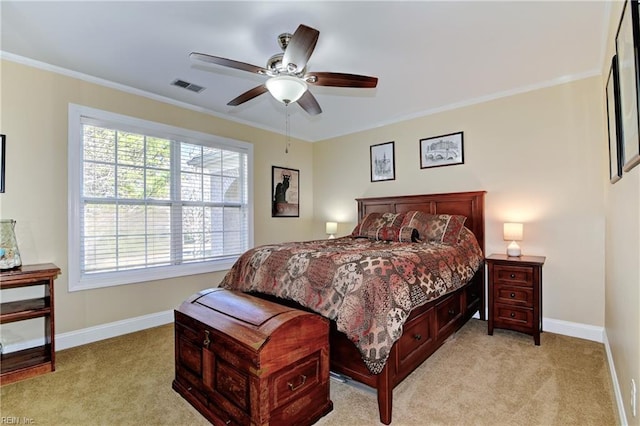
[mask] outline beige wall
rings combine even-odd
[[[634,379],[640,391],[640,235],[640,165],[623,175],[622,179],[613,185],[607,184],[605,189],[606,223],[605,261],[606,269],[605,302],[605,329],[616,371],[616,375],[627,420],[630,425],[640,425],[640,417],[633,417],[630,406],[631,379]],[[615,36],[622,11],[622,2],[613,2],[611,8],[611,19],[603,75],[608,75],[612,57],[615,53]]]
[[[486,190],[486,251],[504,253],[507,246],[502,239],[502,222],[509,221],[524,221],[523,254],[547,256],[543,271],[543,314],[545,318],[599,326],[604,326],[604,217],[603,194],[607,163],[603,159],[602,79],[595,77],[487,102],[317,143],[313,145],[315,218],[319,221],[334,219],[342,223],[340,235],[348,233],[356,223],[355,197],[368,196]],[[425,169],[419,169],[419,139],[458,131],[464,131],[464,165]],[[396,180],[370,183],[369,146],[395,140]]]
[[[5,60],[1,64],[1,133],[7,135],[6,193],[0,195],[0,217],[17,220],[16,233],[24,264],[53,262],[63,270],[56,283],[56,330],[57,334],[172,309],[190,295],[202,289],[217,285],[223,276],[223,272],[92,290],[68,292],[67,249],[67,118],[68,104],[73,103],[252,143],[254,147],[254,220],[256,244],[307,238],[311,228],[313,209],[312,186],[313,172],[311,143],[293,140],[289,155],[284,154],[285,140],[283,136],[131,94]],[[270,218],[271,165],[298,168],[301,173],[301,210],[299,219]],[[15,326],[3,333],[4,344],[36,337],[35,331]]]

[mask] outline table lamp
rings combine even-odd
[[[521,250],[519,246],[516,241],[521,241],[523,238],[523,223],[504,223],[503,232],[503,239],[506,241],[511,241],[507,248],[507,255],[511,257],[517,257],[521,256]]]
[[[337,233],[337,222],[326,222],[326,234],[329,234],[329,237],[327,238],[331,239],[335,238],[335,234]]]

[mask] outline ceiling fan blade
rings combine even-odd
[[[267,69],[254,65],[225,58],[210,55],[196,52],[189,53],[192,60],[214,64],[232,68],[259,74],[267,74]]]
[[[319,35],[319,31],[304,25],[300,25],[293,34],[284,53],[282,64],[286,67],[290,64],[294,64],[297,68],[292,72],[301,72],[306,66],[307,62],[311,55],[316,45]]]
[[[308,89],[297,102],[305,111],[311,115],[315,115],[320,114],[322,110],[316,99]]]
[[[261,85],[253,88],[235,98],[227,103],[227,105],[232,106],[237,106],[254,98],[268,91],[265,85]]]
[[[307,83],[321,86],[343,87],[366,88],[375,88],[379,78],[352,74],[325,72],[315,72],[304,76],[304,78]]]

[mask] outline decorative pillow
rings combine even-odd
[[[456,244],[462,229],[466,220],[466,216],[443,214],[434,215],[419,211],[410,211],[405,213],[405,217],[402,223],[401,227],[412,227],[418,230],[420,242],[435,242],[449,244]]]
[[[442,239],[442,243],[452,245],[458,243],[459,237],[462,230],[464,228],[464,224],[466,220],[466,216],[454,215],[439,215],[442,216],[449,216],[448,223]]]
[[[376,229],[369,229],[367,236],[370,240],[383,241],[418,242],[418,232],[415,228],[390,226],[384,226]]]
[[[372,212],[366,215],[364,218],[354,229],[351,236],[356,237],[364,237],[368,238],[369,234],[369,230],[376,230],[379,228],[388,226],[400,228],[404,218],[404,214]]]

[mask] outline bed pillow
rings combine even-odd
[[[419,211],[410,211],[405,213],[405,217],[401,226],[406,227],[414,228],[418,230],[420,242],[435,242],[447,244],[457,244],[460,233],[463,228],[467,217],[459,215],[440,214],[434,215]]]
[[[354,229],[351,235],[353,237],[361,237],[368,238],[370,231],[374,231],[383,227],[395,227],[400,228],[404,218],[404,214],[390,213],[384,213],[374,212],[366,215],[363,219]]]
[[[418,242],[418,232],[415,228],[391,226],[384,226],[376,229],[369,228],[367,236],[370,240],[383,241],[414,242]]]

